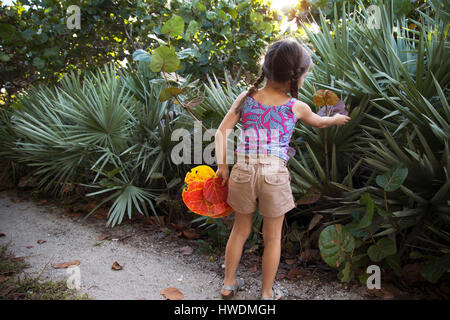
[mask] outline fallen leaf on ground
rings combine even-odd
[[[101,241],[111,238],[111,235],[109,234],[102,234],[104,235],[100,235],[98,238],[98,241]]]
[[[0,274],[0,283],[2,283],[8,280],[9,278],[10,277],[1,276]]]
[[[286,274],[282,273],[278,273],[276,276],[276,280],[279,281],[285,278],[286,276]]]
[[[120,238],[119,237],[119,241],[122,241],[132,236],[132,234],[128,234],[130,235],[126,235]]]
[[[49,201],[45,199],[44,199],[38,202],[40,203],[38,204],[43,205],[45,204]]]
[[[151,223],[151,224],[156,225],[160,225],[161,227],[165,227],[165,216],[158,216],[159,220],[155,217],[153,216],[149,218],[149,219]]]
[[[32,246],[27,246],[26,248],[30,249],[34,247]]]
[[[37,240],[38,245],[39,244],[42,244],[46,242],[46,240]]]
[[[116,261],[115,261],[112,266],[112,269],[115,270],[121,270],[124,268]]]
[[[184,298],[184,297],[183,293],[176,288],[174,287],[169,287],[162,290],[161,290],[160,294],[164,296],[167,300],[183,300]]]
[[[383,287],[380,288],[382,289],[367,289],[367,291],[370,295],[374,296],[387,300],[393,299],[394,297],[394,295],[390,291]]]
[[[290,265],[294,264],[297,260],[296,258],[291,258],[293,259],[285,259],[286,264]]]
[[[78,260],[73,260],[75,261],[61,263],[53,264],[53,268],[68,268],[70,266],[75,265],[79,265],[80,263],[80,261]]]
[[[24,261],[24,257],[15,257],[10,260],[13,262],[22,262]]]
[[[245,250],[245,253],[250,253],[248,254],[254,253],[257,249],[258,251],[259,246],[257,244],[253,245],[251,248]]]
[[[32,177],[30,174],[29,176],[25,176],[21,178],[17,186],[20,188],[24,188],[24,187],[28,186],[32,179]]]
[[[0,237],[2,237],[7,236],[3,233],[0,233]]]
[[[408,264],[407,264],[403,267],[402,272],[402,278],[407,284],[411,286],[424,281],[423,277],[421,274],[422,267],[420,263],[416,262],[418,263]]]
[[[194,251],[192,247],[188,246],[186,246],[180,249],[180,253],[183,255],[191,255],[193,252]]]
[[[178,223],[170,223],[170,226],[176,230],[178,231],[182,231],[186,229],[186,226],[184,224]]]
[[[199,239],[200,237],[201,236],[197,233],[193,231],[190,231],[186,230],[182,232],[184,233],[183,234],[187,239],[192,240]]]
[[[293,280],[300,276],[306,275],[307,273],[307,271],[294,267],[292,267],[287,276],[288,279]]]
[[[94,209],[98,204],[97,202],[93,201],[94,202],[90,202],[85,205],[85,209],[88,213]]]

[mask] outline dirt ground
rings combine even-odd
[[[160,292],[166,287],[177,287],[184,295],[184,300],[220,299],[220,290],[224,273],[223,264],[223,257],[196,253],[184,256],[180,249],[189,245],[194,249],[198,246],[196,241],[177,237],[176,232],[163,232],[156,226],[144,227],[126,222],[112,229],[105,226],[105,221],[90,217],[83,221],[81,217],[63,215],[58,207],[49,204],[41,205],[33,201],[19,201],[13,194],[3,191],[0,195],[0,232],[5,234],[0,240],[0,246],[10,242],[10,248],[17,256],[24,257],[31,267],[25,271],[32,274],[42,273],[40,279],[64,279],[70,277],[66,269],[54,269],[52,264],[80,260],[81,293],[87,293],[92,299],[165,299]],[[287,288],[290,294],[289,299],[369,299],[366,289],[357,284],[343,284],[337,281],[335,273],[312,267],[307,269],[302,276],[294,280],[283,279],[278,282]],[[252,256],[248,254],[243,256],[237,275],[245,280],[245,289],[234,299],[256,299],[260,296],[261,276],[261,268],[250,268]],[[124,269],[117,271],[111,268],[116,260]],[[108,239],[99,242],[99,236],[110,234]],[[286,264],[280,263],[280,270],[289,268]]]

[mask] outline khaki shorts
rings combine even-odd
[[[254,212],[258,208],[261,215],[267,217],[279,217],[296,207],[291,187],[291,176],[285,160],[279,157],[273,155],[255,154],[251,154],[246,156],[239,155],[229,175],[229,180],[227,202],[235,211],[245,214],[249,214]]]

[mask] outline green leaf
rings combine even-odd
[[[14,110],[23,110],[24,108],[24,107],[23,103],[19,102],[15,102],[11,104],[11,108]]]
[[[57,47],[54,47],[50,48],[46,48],[44,51],[44,57],[57,57],[59,54],[59,48]]]
[[[175,178],[174,178],[168,183],[167,187],[168,189],[172,188],[177,185],[182,181],[182,179],[178,177]]]
[[[195,4],[195,8],[199,11],[202,12],[206,10],[206,6],[201,3],[202,2],[198,2]]]
[[[246,1],[244,1],[240,3],[237,7],[237,11],[240,13],[242,13],[242,11],[244,11],[248,6],[249,8],[249,3]]]
[[[141,49],[139,49],[135,51],[132,56],[133,60],[136,61],[151,62],[151,55],[147,52]]]
[[[374,211],[374,206],[375,206],[373,201],[368,193],[366,193],[361,196],[360,200],[360,204],[364,205],[366,206],[364,215],[359,222],[356,227],[357,228],[365,228],[370,226],[371,225]]]
[[[112,170],[106,173],[107,177],[110,179],[112,179],[115,175],[121,171],[121,168],[119,167],[117,167]]]
[[[376,183],[381,187],[387,192],[391,192],[396,190],[399,188],[406,178],[408,174],[408,170],[409,169],[400,167],[400,165],[396,165],[396,166],[384,174],[382,175],[378,175],[376,178]]]
[[[369,274],[365,272],[361,272],[358,276],[358,278],[360,282],[362,285],[366,285],[367,283],[367,281],[370,275]]]
[[[219,10],[218,14],[221,19],[225,21],[226,21],[228,20],[227,15],[223,10]]]
[[[177,36],[182,34],[184,30],[184,23],[183,19],[179,16],[175,15],[172,18],[167,21],[162,28],[161,32],[164,34],[167,34],[172,37]]]
[[[383,217],[391,217],[394,215],[390,212],[385,211],[379,207],[376,207],[377,211],[378,214]]]
[[[412,251],[409,256],[412,259],[419,259],[423,257],[423,254],[417,251]]]
[[[5,40],[11,40],[14,38],[16,30],[15,26],[10,24],[0,24],[0,38],[4,39]]]
[[[347,258],[347,253],[349,253],[354,249],[355,245],[354,238],[344,225],[337,224],[335,225],[331,225],[325,228],[321,233],[319,239],[319,246],[322,258],[328,265],[334,268],[338,268]]]
[[[11,57],[12,56],[1,52],[0,53],[0,61],[2,62],[6,62],[10,61]]]
[[[216,20],[217,16],[217,14],[213,11],[207,11],[206,16],[208,20],[212,21]]]
[[[394,254],[397,252],[396,249],[395,243],[392,239],[388,238],[382,238],[368,248],[367,253],[368,254],[370,259],[375,262],[378,262],[389,256]]]
[[[159,96],[159,100],[162,102],[168,100],[172,97],[182,93],[183,91],[182,89],[175,87],[169,87],[162,90]]]
[[[353,279],[354,273],[351,267],[351,263],[348,261],[347,261],[344,268],[340,270],[338,274],[338,278],[344,283],[349,282]]]
[[[188,41],[192,40],[196,32],[197,33],[199,30],[199,26],[197,22],[198,21],[192,20],[189,24],[184,35],[184,40]]]
[[[151,70],[154,72],[158,72],[163,71],[168,73],[177,71],[180,65],[180,61],[176,54],[174,50],[166,46],[161,46],[154,50],[153,53],[150,65]]]
[[[394,254],[394,255],[389,256],[386,258],[386,262],[392,269],[399,278],[402,274],[402,269],[400,260],[400,256],[398,254]]]
[[[45,60],[42,59],[38,57],[35,57],[33,60],[33,64],[35,67],[39,69],[43,69],[45,66]]]
[[[422,268],[421,273],[424,279],[432,283],[436,283],[450,268],[450,254],[446,254],[446,255],[436,258],[430,260],[423,264]]]

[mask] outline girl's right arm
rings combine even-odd
[[[351,118],[347,116],[339,114],[335,114],[335,115],[331,117],[327,116],[322,117],[313,112],[307,104],[297,100],[292,109],[294,113],[298,119],[302,120],[302,122],[308,125],[319,128],[324,128],[328,127],[332,125],[336,125],[341,126],[346,124]]]

